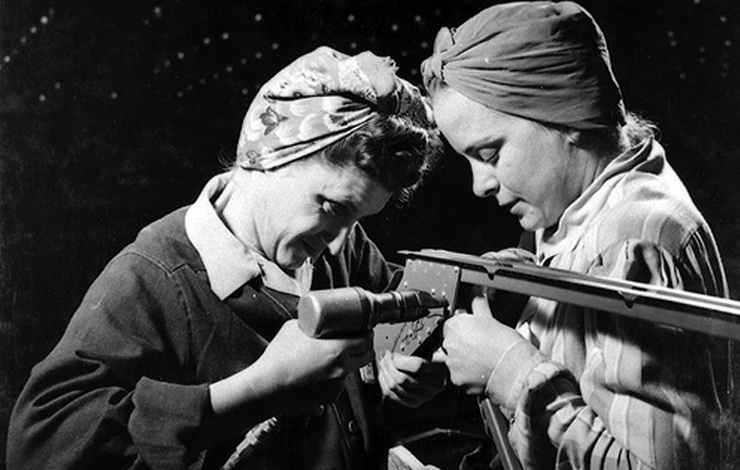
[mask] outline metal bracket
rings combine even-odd
[[[409,259],[406,263],[403,277],[396,290],[421,290],[429,293],[436,298],[445,299],[448,303],[448,307],[431,310],[429,315],[413,322],[392,324],[378,324],[374,330],[374,345],[376,354],[390,351],[408,355],[421,354],[435,350],[437,345],[425,344],[431,337],[441,336],[441,332],[437,331],[439,327],[454,310],[460,283],[460,268],[452,265],[418,259]]]

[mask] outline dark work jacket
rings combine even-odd
[[[151,469],[219,468],[243,436],[244,429],[216,427],[209,401],[208,385],[248,367],[257,359],[284,321],[294,316],[298,298],[266,289],[256,278],[224,302],[211,291],[202,260],[184,232],[184,207],[143,229],[135,241],[112,260],[90,288],[56,348],[34,368],[13,412],[8,439],[8,469]],[[285,420],[278,433],[254,453],[245,468],[266,469],[347,469],[378,468],[385,460],[385,449],[375,407],[380,395],[352,374],[338,400],[317,417]],[[324,254],[315,264],[313,289],[354,285],[381,292],[390,281],[390,270],[378,250],[358,225],[339,256]]]

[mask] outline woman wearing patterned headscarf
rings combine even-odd
[[[432,56],[423,63],[425,85],[431,95],[436,123],[453,148],[470,162],[474,193],[481,197],[494,197],[516,217],[525,231],[533,233],[531,246],[538,264],[592,275],[639,281],[718,296],[727,295],[726,279],[712,233],[655,138],[652,127],[624,109],[620,89],[613,75],[604,36],[590,14],[573,2],[524,2],[490,6],[455,29],[440,30]],[[567,468],[716,468],[719,461],[719,433],[715,425],[720,409],[716,384],[724,379],[723,358],[706,337],[624,317],[532,297],[512,329],[495,320],[486,301],[476,298],[471,305],[473,315],[457,315],[445,324],[444,347],[436,355],[449,366],[452,381],[469,392],[488,396],[511,421],[507,438],[526,469]]]
[[[360,380],[356,370],[374,358],[369,334],[354,338],[312,339],[300,330],[295,319],[298,297],[309,290],[353,285],[377,292],[387,288],[392,273],[375,245],[365,235],[357,220],[380,211],[386,203],[419,183],[440,143],[418,90],[396,76],[393,61],[365,53],[352,57],[322,47],[295,61],[265,84],[249,107],[242,128],[234,168],[208,182],[197,201],[144,228],[134,242],[113,259],[91,287],[57,347],[34,370],[14,409],[9,436],[9,468],[100,469],[105,468],[220,469],[249,428],[275,415],[283,418],[262,445],[250,448],[249,469],[348,469],[377,468],[386,456],[377,409],[381,394]],[[385,367],[395,379],[383,389],[393,399],[414,407],[442,388],[447,370],[417,358],[399,358]],[[404,389],[404,376],[415,383],[413,389]]]

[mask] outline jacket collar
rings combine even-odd
[[[208,182],[195,202],[188,210],[185,216],[185,229],[188,237],[202,258],[212,291],[222,300],[229,296],[246,283],[259,276],[264,284],[279,291],[300,295],[310,289],[312,275],[312,266],[309,259],[301,268],[291,273],[285,273],[277,265],[250,249],[229,230],[220,217],[215,202],[224,191],[233,174],[229,172],[214,177]]]

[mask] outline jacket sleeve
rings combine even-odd
[[[559,318],[584,314],[583,331],[573,331],[564,324],[551,326],[562,329],[559,334],[583,336],[586,360],[583,370],[575,372],[552,360],[535,361],[499,392],[499,400],[513,417],[510,438],[526,468],[553,468],[580,468],[618,469],[649,468],[653,469],[716,468],[718,464],[719,432],[715,425],[719,409],[708,339],[698,334],[598,311],[586,310],[559,304]],[[723,296],[723,273],[715,271],[702,240],[697,235],[689,244],[683,259],[675,259],[654,244],[636,241],[628,241],[608,248],[588,274],[638,281]],[[492,377],[491,383],[501,379]]]
[[[210,405],[207,384],[193,384],[187,375],[189,335],[187,308],[178,282],[171,272],[138,254],[127,253],[113,260],[91,287],[55,349],[35,367],[17,402],[11,420],[8,441],[9,470],[51,468],[62,469],[137,468],[169,469],[186,468],[218,434],[210,425]]]

